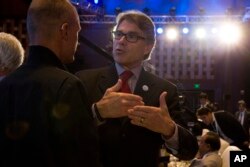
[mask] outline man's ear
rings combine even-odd
[[[207,144],[207,148],[210,150],[211,149],[211,145],[209,144]]]
[[[152,44],[148,44],[147,46],[146,44],[144,51],[144,55],[149,54],[151,51],[154,45]]]
[[[60,30],[61,30],[61,33],[62,39],[67,40],[68,40],[68,35],[69,35],[68,31],[69,27],[68,23],[63,23]]]

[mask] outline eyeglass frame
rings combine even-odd
[[[132,32],[124,33],[121,31],[111,31],[113,39],[120,40],[124,35],[126,40],[127,41],[132,43],[136,43],[138,40],[142,39],[140,40],[146,40],[146,38],[142,36],[136,34],[136,32]],[[136,39],[135,41],[128,40],[129,35],[132,35],[137,38]],[[117,37],[116,35],[118,35],[115,33],[120,33],[121,35],[121,37]]]

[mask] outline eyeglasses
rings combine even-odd
[[[119,40],[124,36],[125,36],[125,39],[129,42],[134,43],[138,41],[139,39],[144,40],[147,38],[140,36],[136,33],[134,32],[124,33],[120,31],[112,31],[113,37],[114,39]]]

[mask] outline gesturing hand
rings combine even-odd
[[[119,79],[117,83],[113,86],[107,89],[102,99],[96,103],[97,107],[102,118],[116,118],[126,116],[128,115],[128,110],[132,108],[137,105],[144,105],[144,104],[141,97],[140,96],[128,93],[117,92],[120,90],[122,83],[123,82]]]
[[[171,118],[169,114],[169,113],[165,98],[167,94],[167,92],[163,92],[160,96],[159,100],[160,102],[160,107],[144,106],[136,106],[132,109],[129,110],[129,115],[127,116],[131,119],[131,123],[135,125],[144,127],[155,132],[161,133],[163,135],[167,137],[169,137],[173,135],[175,130],[175,124]]]

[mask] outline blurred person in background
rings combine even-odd
[[[231,145],[234,145],[238,147],[243,150],[248,150],[248,144],[249,146],[248,137],[245,131],[241,125],[235,117],[230,113],[223,110],[218,111],[214,112],[212,107],[203,107],[197,110],[197,115],[198,119],[202,120],[205,124],[209,126],[210,125],[213,131],[219,134],[220,137],[225,140]]]
[[[11,34],[3,32],[0,32],[0,81],[7,75],[14,71],[15,70],[23,63],[24,57],[24,50],[20,42],[16,37]]]
[[[218,134],[214,132],[210,131],[203,135],[201,137],[198,142],[199,148],[196,158],[192,161],[190,167],[221,167],[222,165],[222,159],[218,153],[221,144],[220,143],[220,138]]]
[[[180,94],[182,95],[179,95],[179,105],[180,109],[179,112],[174,112],[171,116],[174,120],[177,119],[179,124],[184,127],[188,129],[192,132],[193,135],[198,136],[202,133],[202,128],[204,124],[197,120],[197,117],[194,111],[192,111],[188,104],[188,102],[187,98],[184,94]]]
[[[210,104],[210,101],[208,97],[207,93],[203,92],[201,92],[199,96],[199,103],[200,103],[198,107],[198,108],[205,107]]]
[[[247,109],[246,104],[244,100],[239,100],[238,103],[238,111],[235,112],[235,116],[243,127],[248,135],[249,138],[249,129],[250,117],[250,113]]]

